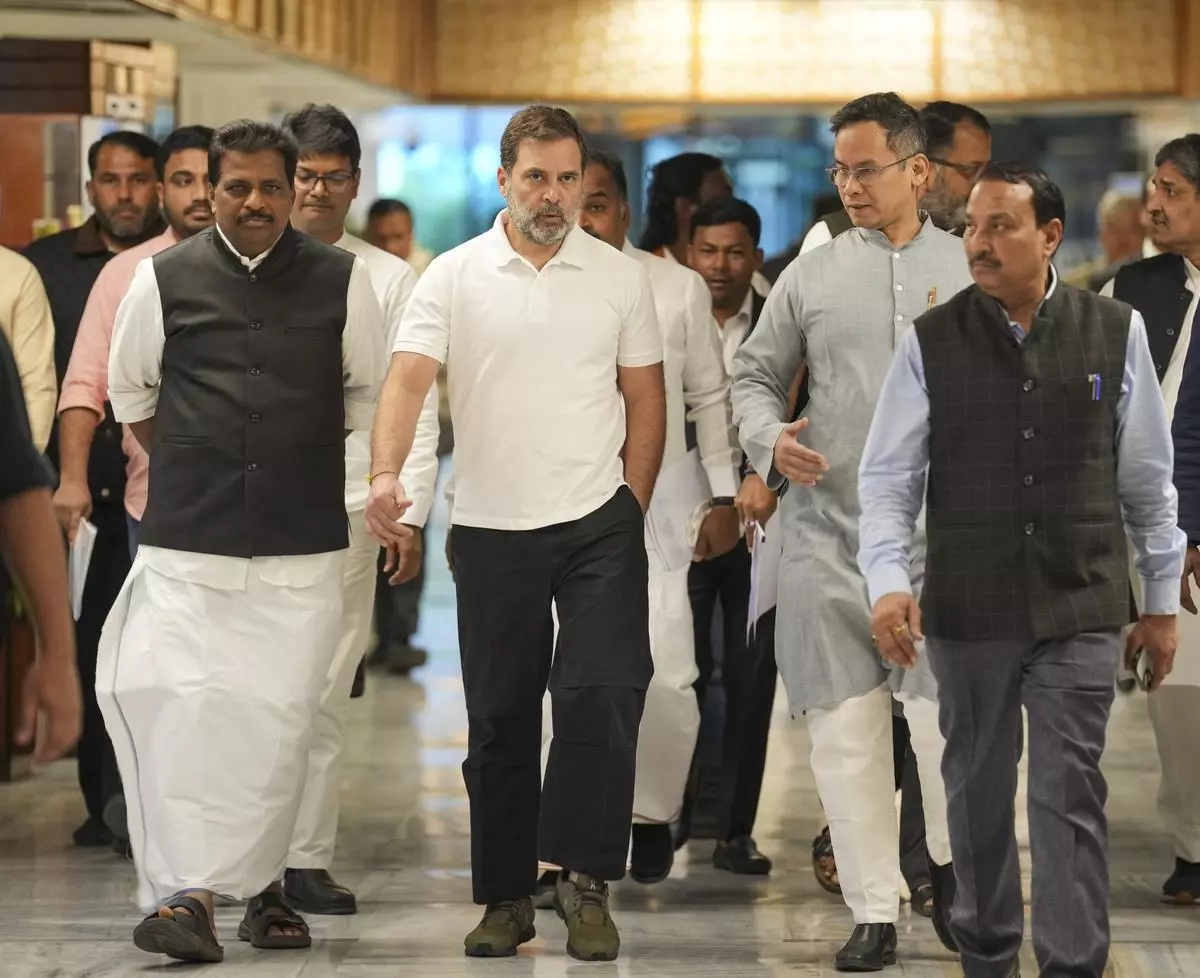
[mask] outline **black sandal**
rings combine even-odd
[[[830,894],[841,895],[842,891],[837,875],[836,860],[828,826],[826,826],[818,836],[814,839],[812,849],[812,863],[814,875],[820,886]]]
[[[275,890],[267,890],[249,900],[244,918],[239,925],[237,935],[240,940],[250,943],[252,947],[263,949],[302,949],[311,947],[311,937],[307,923],[285,901],[282,895]],[[301,934],[268,933],[272,927],[289,927],[301,929]]]
[[[135,946],[148,953],[161,954],[180,961],[217,963],[223,961],[224,949],[217,941],[207,910],[201,902],[189,896],[175,896],[158,912],[145,918],[135,929],[133,936]],[[189,911],[188,913],[173,913],[178,909]]]
[[[932,917],[933,909],[933,889],[931,883],[924,883],[919,885],[911,895],[910,901],[912,910],[917,914],[926,918]]]

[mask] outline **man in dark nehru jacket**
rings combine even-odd
[[[208,158],[216,225],[139,264],[115,320],[109,371],[110,398],[117,419],[128,424],[150,457],[150,489],[133,568],[104,630],[96,688],[122,774],[142,910],[153,911],[133,932],[138,948],[184,960],[217,962],[224,955],[213,926],[213,894],[249,901],[237,936],[260,948],[308,947],[308,928],[283,900],[280,885],[303,790],[315,717],[342,625],[342,564],[349,537],[344,499],[344,439],[349,430],[369,427],[386,362],[383,317],[362,259],[294,230],[289,223],[298,150],[292,137],[273,125],[241,120],[217,132]]]
[[[1059,283],[1050,261],[1063,236],[1064,206],[1061,192],[1042,172],[1019,164],[991,164],[969,199],[965,244],[975,285],[917,319],[899,345],[882,392],[860,468],[860,565],[868,580],[875,642],[886,660],[909,668],[927,653],[938,684],[949,829],[957,886],[950,922],[967,978],[1007,978],[1018,975],[1024,916],[1014,811],[1024,706],[1029,716],[1028,816],[1033,864],[1032,918],[1035,950],[1041,975],[1101,978],[1109,950],[1106,782],[1099,768],[1129,605],[1128,532],[1143,593],[1142,612],[1126,647],[1147,657],[1155,689],[1172,669],[1185,540],[1176,525],[1177,497],[1172,481],[1172,444],[1143,320],[1128,305]],[[928,546],[921,606],[911,593],[909,551],[923,502]]]

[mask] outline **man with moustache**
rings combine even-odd
[[[159,147],[155,161],[160,208],[169,226],[163,233],[116,256],[101,269],[85,306],[59,397],[59,455],[62,480],[53,500],[69,541],[74,541],[81,521],[93,515],[94,507],[87,477],[97,431],[102,430],[97,452],[107,445],[102,427],[108,400],[108,366],[112,332],[118,306],[128,289],[138,264],[212,224],[212,212],[208,197],[208,151],[213,134],[210,128],[197,126],[174,130]],[[80,645],[79,663],[85,703],[84,728],[78,751],[79,777],[89,819],[76,835],[93,834],[98,841],[112,841],[121,853],[127,848],[127,834],[122,792],[112,748],[95,695],[96,655],[100,626],[109,608],[88,608],[85,602],[85,615],[99,615],[93,642]],[[127,460],[124,502],[129,557],[120,563],[127,567],[137,548],[137,528],[145,506],[148,458],[128,429],[124,427],[122,445]]]
[[[356,896],[330,876],[337,831],[345,714],[355,673],[369,643],[379,546],[367,533],[364,512],[367,498],[370,461],[370,435],[366,429],[350,432],[345,445],[345,505],[349,522],[350,542],[343,568],[343,624],[323,692],[308,758],[308,770],[283,882],[287,902],[300,912],[337,915],[357,913]],[[358,257],[364,263],[384,316],[385,348],[390,350],[417,277],[405,262],[345,232],[345,221],[361,180],[361,144],[351,121],[335,107],[310,105],[284,118],[283,127],[296,141],[300,153],[294,181],[296,196],[291,218],[294,228]],[[393,587],[415,578],[421,558],[421,531],[434,498],[437,469],[437,390],[431,389],[419,418],[416,437],[401,478],[411,490],[413,503],[400,520],[414,531],[400,541],[399,554],[385,564]]]
[[[354,256],[294,230],[289,223],[298,150],[292,137],[274,125],[239,120],[216,132],[208,158],[215,225],[140,263],[116,315],[109,372],[112,407],[149,454],[151,484],[132,571],[105,626],[96,689],[123,776],[141,908],[152,912],[133,932],[139,949],[188,961],[219,961],[224,956],[213,925],[213,895],[249,900],[237,937],[259,948],[308,947],[308,927],[285,901],[280,886],[302,796],[313,729],[342,626],[342,569],[348,538],[344,493],[344,437],[370,423],[383,367],[385,330],[366,266]]]
[[[733,403],[743,445],[756,472],[777,492],[789,483],[778,513],[783,543],[775,649],[793,713],[805,712],[812,742],[812,768],[838,853],[841,891],[857,925],[850,940],[837,956],[836,967],[844,971],[879,970],[895,960],[900,878],[892,737],[892,695],[903,702],[920,768],[934,898],[934,922],[944,943],[953,944],[944,923],[953,882],[939,767],[943,743],[937,725],[934,681],[928,669],[904,671],[883,664],[872,641],[866,583],[856,564],[858,520],[857,467],[875,404],[895,347],[914,318],[971,283],[960,243],[917,210],[929,173],[924,130],[915,110],[893,93],[877,93],[853,101],[832,116],[835,162],[828,172],[857,227],[794,261],[773,289],[756,328],[735,355]],[[788,423],[788,391],[802,363],[807,365],[809,401],[800,420]]]
[[[1175,869],[1163,885],[1164,900],[1182,904],[1200,903],[1200,776],[1194,750],[1200,736],[1200,634],[1191,582],[1200,583],[1200,456],[1195,430],[1200,413],[1200,354],[1194,352],[1200,345],[1200,136],[1194,133],[1170,141],[1156,154],[1156,168],[1147,204],[1155,243],[1164,253],[1121,268],[1101,292],[1131,304],[1144,317],[1150,349],[1172,431],[1176,455],[1175,483],[1179,493],[1179,523],[1189,538],[1182,584],[1182,605],[1190,614],[1180,619],[1180,640],[1185,652],[1174,671],[1147,701],[1162,767],[1157,810],[1175,845]]]
[[[703,561],[738,544],[739,526],[733,504],[738,488],[739,455],[728,400],[729,384],[712,322],[709,294],[702,279],[690,269],[634,248],[627,238],[630,220],[625,169],[616,155],[594,150],[589,152],[579,224],[586,232],[639,261],[649,274],[663,346],[667,410],[666,445],[653,503],[647,517],[646,546],[649,560],[650,642],[655,671],[647,691],[638,743],[630,873],[640,883],[656,883],[667,877],[675,857],[670,825],[679,817],[700,718],[693,686],[698,676],[687,585],[693,560]]]
[[[464,775],[471,807],[473,893],[485,916],[464,942],[467,956],[508,956],[535,936],[533,900],[538,861],[563,868],[556,887],[555,906],[568,927],[567,953],[584,960],[613,960],[621,943],[608,909],[608,881],[623,878],[630,839],[638,729],[653,668],[649,641],[648,572],[644,520],[664,449],[666,419],[662,351],[649,276],[638,261],[577,229],[587,152],[578,122],[563,109],[536,104],[514,114],[501,137],[498,185],[507,205],[489,231],[434,259],[408,303],[374,426],[368,528],[391,549],[407,534],[396,522],[410,503],[398,474],[409,454],[418,417],[441,362],[446,362],[457,435],[451,548],[457,589],[460,645],[469,727]],[[540,760],[542,700],[549,685],[555,727],[543,782]]]
[[[1023,708],[1028,717],[1028,818],[1033,869],[1032,926],[1040,975],[1098,978],[1105,974],[1109,947],[1106,784],[1100,765],[1129,604],[1128,544],[1132,544],[1144,605],[1126,646],[1152,661],[1151,699],[1172,668],[1185,537],[1178,527],[1170,435],[1141,316],[1128,305],[1059,283],[1051,259],[1062,239],[1065,210],[1061,191],[1043,172],[1016,162],[989,165],[970,197],[965,243],[976,284],[921,317],[901,339],[879,399],[860,467],[861,563],[874,607],[872,630],[886,661],[911,670],[927,657],[937,678],[951,844],[959,887],[950,918],[966,978],[1012,978],[1017,975],[1025,915],[1014,809],[1023,743]],[[910,556],[919,514],[924,507],[929,547],[919,606]]]

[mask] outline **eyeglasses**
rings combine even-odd
[[[930,157],[930,162],[935,164],[953,169],[965,179],[969,181],[974,182],[987,164],[986,162],[954,163],[950,161],[934,157]]]
[[[337,171],[330,173],[314,173],[297,169],[294,179],[295,187],[307,191],[314,189],[319,182],[323,182],[327,191],[336,194],[345,191],[354,179],[354,174],[343,171]]]
[[[832,183],[839,187],[844,187],[852,176],[863,186],[867,186],[874,182],[883,172],[894,167],[899,166],[913,158],[916,154],[910,155],[888,164],[877,167],[869,167],[849,168],[837,166],[827,168],[825,172]]]

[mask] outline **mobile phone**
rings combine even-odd
[[[1144,691],[1148,691],[1154,679],[1153,662],[1151,655],[1143,648],[1139,648],[1135,654],[1134,659],[1134,672],[1139,688]]]

